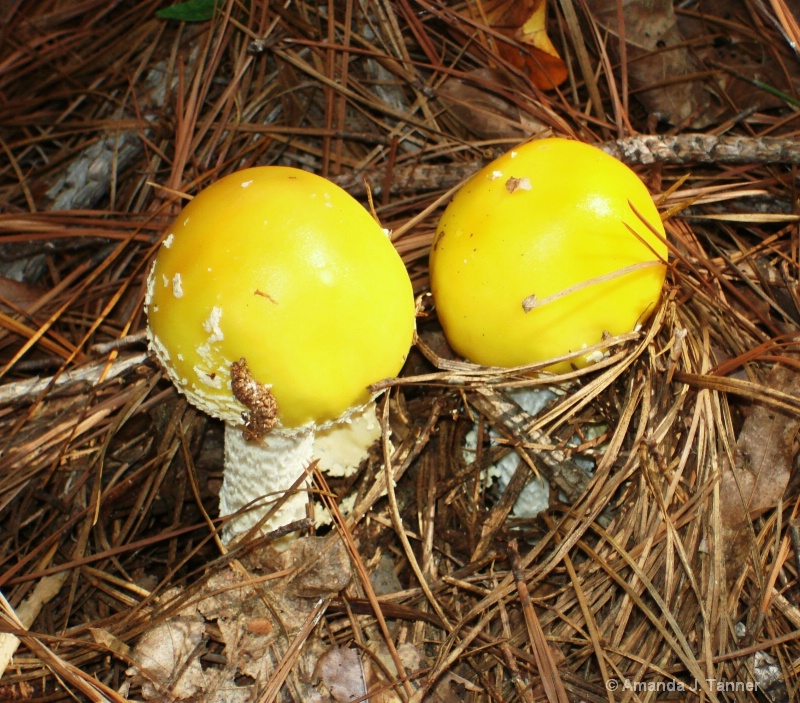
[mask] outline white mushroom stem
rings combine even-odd
[[[314,426],[310,424],[292,431],[274,430],[261,440],[246,440],[241,428],[225,423],[224,468],[223,483],[220,493],[220,516],[232,515],[255,501],[261,501],[250,509],[228,520],[223,531],[223,541],[228,542],[238,535],[251,529],[282,495],[290,488],[311,462],[313,455]],[[263,525],[263,530],[268,531],[303,518],[306,514],[307,495],[302,486],[293,494],[288,496],[275,515]]]
[[[377,419],[374,401],[353,410],[340,420],[318,429],[313,423],[294,430],[273,430],[260,440],[246,440],[241,428],[226,423],[223,484],[220,493],[220,516],[229,516],[252,504],[252,508],[228,520],[222,534],[225,543],[250,529],[261,519],[306,470],[313,459],[319,459],[319,468],[332,476],[347,476],[353,473],[368,454],[368,450],[380,436],[380,424]],[[306,517],[307,481],[292,494],[288,496],[275,515],[262,525],[262,531],[267,532]]]

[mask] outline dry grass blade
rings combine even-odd
[[[720,391],[742,396],[754,402],[760,402],[790,413],[800,413],[800,398],[776,389],[772,389],[761,384],[734,378],[695,374],[679,373],[674,377],[679,381],[684,382],[691,386]]]
[[[641,262],[623,267],[610,273],[595,277],[591,279],[572,286],[568,288],[540,299],[534,294],[526,297],[522,302],[522,308],[526,313],[580,290],[641,270],[654,267],[663,267],[665,263],[658,261],[650,261],[646,262]]]
[[[785,36],[796,53],[800,51],[800,26],[798,20],[787,5],[784,0],[770,0],[770,4],[780,25]]]
[[[327,604],[324,600],[320,599],[301,630],[294,638],[262,694],[258,699],[258,703],[272,703],[277,700],[282,686],[289,675],[299,656],[304,645],[324,614]]]
[[[550,703],[568,703],[569,699],[558,672],[557,666],[539,621],[534,610],[521,566],[516,540],[511,539],[508,544],[511,567],[528,631],[528,633],[545,693]]]
[[[370,605],[388,645],[390,655],[397,669],[398,674],[403,680],[403,685],[406,695],[411,695],[411,688],[404,674],[404,667],[392,640],[389,634],[389,629],[374,591],[371,586],[369,576],[364,567],[353,540],[344,524],[344,520],[335,503],[330,501],[329,505],[335,516],[338,524],[342,526],[345,542],[362,583]],[[319,473],[316,480],[325,488],[325,480]],[[324,490],[324,494],[330,494],[330,490]]]

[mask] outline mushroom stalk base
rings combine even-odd
[[[274,502],[281,498],[303,472],[312,460],[314,441],[314,432],[311,425],[290,431],[272,431],[263,440],[249,441],[244,438],[241,428],[226,423],[225,428],[223,484],[220,493],[220,516],[230,516],[249,505],[248,510],[229,519],[222,531],[222,540],[227,543],[238,535],[251,529],[271,508]],[[296,493],[289,495],[277,513],[262,525],[261,530],[267,532],[306,516],[307,493],[303,484]]]

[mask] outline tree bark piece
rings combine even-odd
[[[723,164],[736,165],[753,164],[800,163],[800,143],[796,140],[777,137],[749,137],[733,135],[710,135],[695,133],[669,136],[639,135],[597,145],[606,152],[629,164],[648,164],[658,162],[673,164]]]

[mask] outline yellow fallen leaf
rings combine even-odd
[[[502,0],[480,4],[480,15],[492,29],[513,40],[514,43],[496,41],[497,52],[499,56],[516,68],[527,73],[534,85],[542,89],[553,89],[562,83],[567,77],[566,66],[549,38],[546,29],[546,0]]]
[[[516,38],[521,42],[532,46],[549,55],[560,59],[560,55],[550,40],[546,30],[546,4],[545,0],[536,0],[530,15],[516,33]]]

